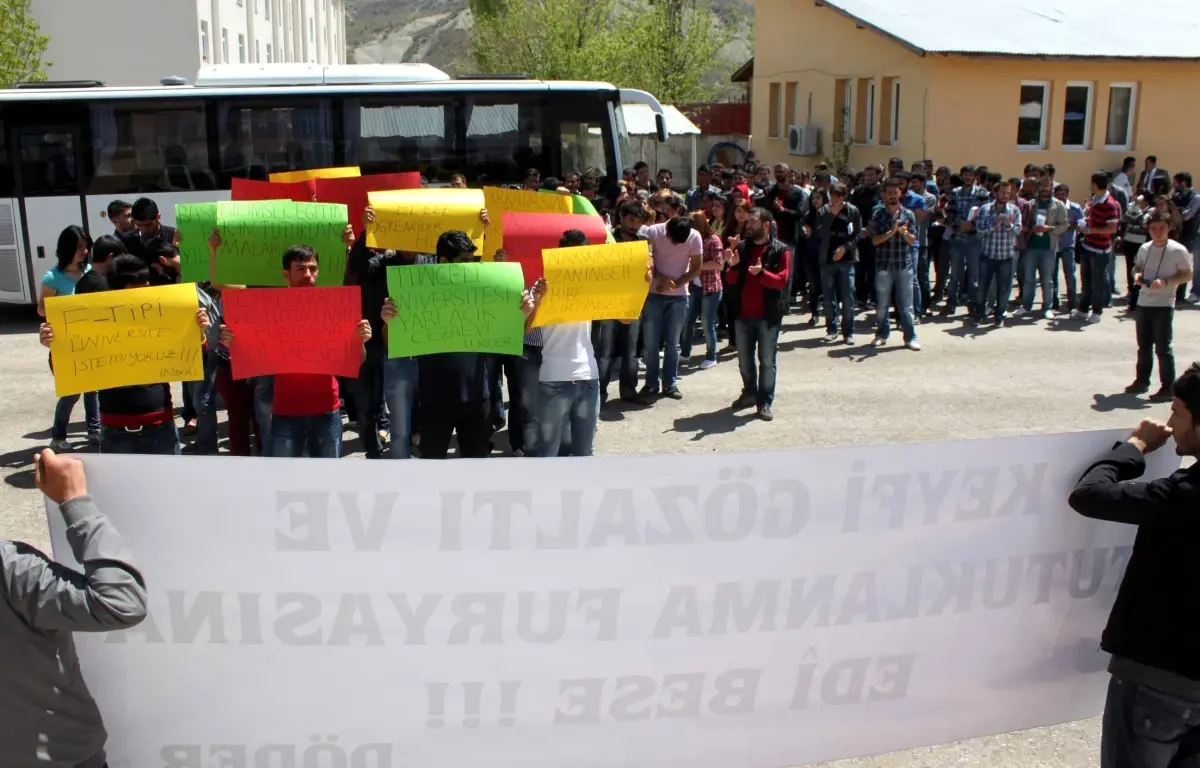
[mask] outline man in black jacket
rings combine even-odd
[[[1200,758],[1200,559],[1195,551],[1200,540],[1200,463],[1151,482],[1130,482],[1145,472],[1145,455],[1162,447],[1173,435],[1178,455],[1200,457],[1200,364],[1193,364],[1172,386],[1174,398],[1168,423],[1143,420],[1131,437],[1087,470],[1069,497],[1070,506],[1085,517],[1139,526],[1135,543],[1100,646],[1112,656],[1109,667],[1111,679],[1103,717],[1101,768],[1165,768],[1189,765]]]

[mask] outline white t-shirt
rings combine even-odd
[[[585,381],[598,379],[598,369],[590,336],[591,322],[578,322],[546,326],[541,329],[543,334],[542,359],[539,376],[540,382]]]

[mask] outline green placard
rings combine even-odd
[[[176,225],[179,232],[179,247],[183,282],[204,282],[209,280],[209,259],[208,240],[213,230],[217,225],[217,202],[207,203],[175,204]]]
[[[293,245],[309,245],[316,249],[320,262],[318,286],[342,286],[347,252],[342,236],[347,223],[347,206],[343,204],[307,203],[288,201],[240,201],[218,203],[216,216],[222,242],[217,261],[217,280],[221,283],[267,287],[285,285],[282,270],[282,258],[285,251]]]
[[[481,352],[497,354],[522,354],[525,317],[520,307],[524,283],[520,264],[492,262],[400,266],[388,267],[387,274],[389,295],[396,304],[398,316],[388,324],[388,353],[390,358],[407,357],[449,352]]]
[[[599,215],[591,201],[581,195],[572,195],[573,213],[583,215]]]

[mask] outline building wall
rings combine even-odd
[[[1147,155],[1157,155],[1160,166],[1173,172],[1186,169],[1200,174],[1200,147],[1195,140],[1194,120],[1182,119],[1180,105],[1195,104],[1200,97],[1200,82],[1195,78],[1195,63],[1151,62],[1103,62],[1002,59],[979,60],[961,57],[930,57],[933,80],[930,144],[935,162],[957,168],[966,163],[984,164],[1006,176],[1019,175],[1027,163],[1056,165],[1058,179],[1069,183],[1077,199],[1085,194],[1093,171],[1118,169],[1125,156],[1136,156],[1140,161]],[[1017,149],[1017,129],[1021,81],[1048,81],[1050,85],[1046,150]],[[1064,106],[1068,82],[1093,84],[1090,123],[1090,149],[1064,149],[1062,141]],[[1131,149],[1105,149],[1110,83],[1137,83]]]
[[[160,2],[151,7],[142,0],[33,0],[31,7],[43,34],[49,35],[49,45],[42,61],[52,63],[46,70],[50,80],[98,80],[109,85],[157,85],[163,77],[176,75],[194,79],[200,64],[196,5],[191,2]],[[147,25],[154,31],[146,34]]]
[[[836,114],[840,105],[836,92],[839,81],[850,81],[849,124],[853,137],[863,141],[852,146],[849,162],[854,168],[899,156],[908,161],[922,158],[929,149],[928,135],[930,74],[927,60],[867,29],[857,29],[854,23],[829,8],[817,7],[809,0],[756,0],[756,39],[752,103],[752,147],[761,161],[786,162],[798,167],[809,167],[825,158],[834,159],[842,122]],[[788,152],[786,126],[807,123],[821,127],[821,147],[817,157],[790,156]],[[894,78],[899,82],[899,132],[894,143],[889,144],[890,122],[887,118],[887,98],[884,93]],[[873,116],[874,134],[869,144],[865,143],[868,109],[858,95],[865,79],[874,83],[876,93]],[[771,136],[772,84],[777,85],[780,136]],[[789,83],[795,86],[794,110],[788,110]]]
[[[51,80],[99,80],[109,85],[157,85],[167,75],[193,79],[205,59],[210,64],[242,63],[256,63],[279,62],[346,63],[344,27],[345,0],[161,0],[149,6],[142,0],[32,0],[33,14],[50,40],[45,60],[53,63],[46,72]],[[221,30],[227,31],[228,56],[222,55]],[[207,26],[208,46],[205,56],[202,29]]]

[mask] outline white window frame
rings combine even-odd
[[[229,63],[228,48],[228,29],[223,27],[221,30],[221,64]]]
[[[273,0],[265,0],[264,13],[264,19],[270,22],[271,18],[271,7]]]
[[[255,52],[254,63],[261,63],[261,41],[255,39]]]
[[[844,109],[843,114],[839,116],[841,123],[843,140],[852,140],[854,128],[852,110],[853,112],[853,81],[849,78],[845,78],[843,86],[843,97]]]
[[[244,34],[239,33],[238,37],[238,41],[239,63],[247,63],[247,58],[246,39]]]
[[[876,129],[875,123],[876,115],[875,102],[877,95],[877,90],[875,78],[868,81],[866,104],[866,132],[864,145],[874,145]]]
[[[1027,146],[1017,145],[1018,151],[1046,151],[1048,147],[1047,141],[1049,120],[1051,92],[1051,83],[1046,81],[1021,80],[1019,88],[1023,88],[1027,86],[1040,86],[1043,90],[1043,95],[1040,137],[1038,146]],[[1021,104],[1018,103],[1018,110]]]
[[[1119,145],[1113,145],[1105,144],[1105,151],[1131,151],[1133,146],[1134,128],[1136,121],[1136,117],[1138,90],[1138,82],[1113,82],[1108,85],[1109,90],[1108,109],[1104,128],[1105,132],[1105,139],[1107,143],[1108,124],[1112,106],[1112,92],[1114,88],[1128,88],[1130,92],[1130,106],[1126,129],[1127,143]]]
[[[900,78],[895,78],[892,82],[892,87],[891,102],[892,104],[889,129],[890,133],[889,137],[891,146],[897,146],[899,137],[899,122],[898,118],[899,110],[900,88]]]
[[[199,21],[201,40],[201,49],[202,57],[206,60],[210,60],[210,56],[209,45],[210,41],[209,28],[209,21],[202,19]]]
[[[1087,102],[1086,104],[1083,143],[1078,145],[1073,144],[1069,145],[1064,143],[1062,149],[1076,151],[1091,149],[1092,129],[1092,124],[1094,113],[1095,83],[1088,81],[1068,81],[1065,86],[1066,90],[1074,87],[1078,88],[1082,87],[1087,88]],[[1064,90],[1064,99],[1062,121],[1065,125],[1067,99],[1065,98],[1068,91]]]
[[[273,49],[271,43],[266,43],[266,63],[273,63]]]

